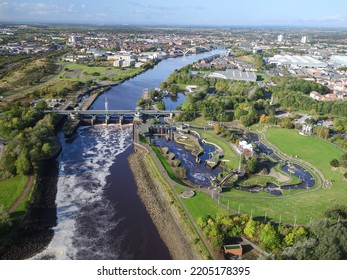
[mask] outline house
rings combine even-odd
[[[323,96],[321,100],[324,101],[334,101],[338,100],[338,98],[337,94],[331,93],[332,94],[327,94]]]
[[[237,256],[242,256],[243,250],[241,244],[234,244],[230,245],[224,245],[224,254],[228,255]]]
[[[315,91],[313,91],[310,93],[310,97],[315,100],[319,100],[318,101],[322,99],[322,95]]]

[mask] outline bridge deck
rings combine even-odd
[[[53,110],[51,111],[46,111],[46,113],[54,113],[62,115],[66,115],[75,114],[89,116],[105,116],[120,115],[124,116],[125,115],[129,115],[133,116],[138,115],[147,115],[162,116],[166,116],[170,114],[174,114],[181,113],[181,111],[173,110],[168,110],[170,111],[164,110],[74,110]]]

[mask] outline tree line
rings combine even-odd
[[[2,175],[7,175],[5,176],[20,174],[26,175],[33,171],[38,169],[39,165],[43,158],[51,155],[54,150],[54,145],[52,141],[54,134],[53,116],[43,114],[44,104],[39,104],[35,107],[32,107],[28,104],[23,106],[18,101],[5,109],[0,120],[0,133],[9,140],[5,147],[3,156],[0,165]]]
[[[209,215],[199,218],[197,221],[198,226],[202,229],[203,233],[210,242],[211,246],[216,249],[221,248],[223,245],[232,243],[235,237],[244,236],[248,239],[258,244],[263,249],[271,254],[269,258],[276,259],[313,260],[320,259],[341,260],[347,258],[347,227],[346,223],[339,221],[347,218],[347,206],[337,205],[325,212],[325,220],[312,222],[308,227],[269,223],[262,223],[254,219],[250,215],[232,216],[218,214],[213,217]]]

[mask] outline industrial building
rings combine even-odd
[[[328,64],[315,58],[309,56],[289,55],[275,55],[275,56],[269,59],[267,63],[272,63],[278,65],[289,66],[295,68],[317,68],[321,69],[326,67],[329,65]]]
[[[216,71],[208,75],[208,77],[219,78],[223,79],[238,80],[246,81],[251,82],[256,82],[257,78],[256,74],[253,72],[245,72],[238,70],[230,69],[225,70],[227,71]]]
[[[347,66],[347,56],[335,55],[333,56],[331,56],[331,60],[336,63],[339,64],[346,66]]]

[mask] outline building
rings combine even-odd
[[[253,72],[245,72],[238,70],[230,69],[225,70],[227,71],[216,71],[208,75],[208,77],[219,78],[223,79],[238,80],[246,81],[251,82],[256,82],[257,78],[256,74]]]
[[[322,96],[322,95],[315,91],[313,91],[310,93],[310,97],[315,100],[319,100],[317,101],[321,100]]]
[[[107,60],[128,60],[135,59],[136,61],[137,57],[137,56],[131,52],[119,52],[117,53],[112,55],[108,55],[107,58]]]
[[[237,256],[242,256],[243,250],[241,244],[235,244],[231,245],[224,245],[224,254],[228,255]]]
[[[275,56],[269,59],[268,62],[270,64],[272,63],[278,65],[289,66],[293,68],[312,68],[321,69],[325,68],[329,65],[328,64],[324,62],[310,56],[289,55],[275,55]]]
[[[74,43],[72,44],[79,42],[83,41],[82,40],[82,37],[78,36],[70,36],[68,40],[69,43]]]
[[[133,59],[128,60],[122,59],[118,59],[120,60],[116,60],[113,62],[113,66],[116,67],[134,67],[136,63],[137,62]]]
[[[308,41],[308,40],[307,36],[304,36],[301,38],[301,42],[302,44],[306,44]]]
[[[333,56],[331,56],[331,60],[336,63],[339,64],[346,66],[347,66],[347,56],[335,55]]]
[[[283,41],[283,34],[279,34],[281,35],[278,35],[277,41],[279,42],[277,43],[282,43]]]
[[[328,94],[325,95],[321,97],[323,98],[320,100],[325,101],[335,101],[339,99],[337,95],[338,94],[332,93]]]

